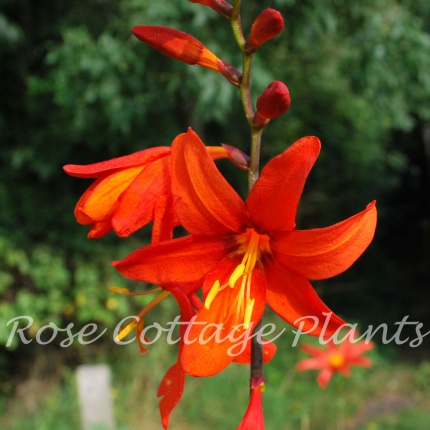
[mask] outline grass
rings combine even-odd
[[[304,356],[298,348],[289,347],[292,339],[283,336],[277,341],[278,351],[273,361],[266,366],[267,388],[264,397],[264,407],[267,430],[413,430],[426,427],[430,419],[430,364],[424,362],[419,365],[398,362],[385,358],[384,350],[379,348],[369,354],[375,365],[371,370],[354,368],[351,377],[346,379],[336,374],[326,390],[321,390],[315,382],[316,372],[297,373],[294,369],[296,362]],[[67,351],[42,348],[32,363],[26,378],[20,381],[8,399],[3,399],[3,415],[0,419],[0,428],[10,430],[75,430],[80,428],[79,407],[76,392],[74,366],[66,365],[61,356]],[[87,363],[108,362],[112,371],[112,393],[114,400],[117,430],[132,430],[136,429],[161,430],[156,393],[164,372],[175,362],[175,349],[160,341],[150,347],[150,352],[141,356],[136,345],[121,346],[104,344],[81,352],[79,360]],[[184,396],[172,415],[170,430],[195,430],[203,428],[210,430],[235,429],[246,411],[248,392],[248,366],[233,364],[220,374],[210,378],[187,378]],[[53,372],[53,363],[58,363]]]

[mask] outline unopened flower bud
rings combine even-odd
[[[267,88],[258,98],[256,103],[257,111],[254,118],[254,126],[257,128],[261,128],[269,122],[269,120],[281,115],[285,113],[289,108],[291,103],[291,99],[288,88],[285,84],[280,81],[273,81]]]
[[[174,58],[190,65],[199,65],[206,68],[214,70],[220,73],[236,86],[240,84],[241,78],[241,74],[232,66],[219,58],[202,44],[199,40],[187,33],[171,28],[160,26],[144,26],[143,25],[133,27],[132,32],[138,39],[167,56]]]
[[[201,4],[207,6],[211,8],[221,15],[227,19],[230,19],[232,14],[233,7],[231,4],[224,0],[189,0],[190,2],[195,3]]]
[[[229,158],[239,169],[243,170],[247,170],[249,166],[250,158],[250,157],[239,149],[233,146],[226,144],[222,144],[222,147],[227,151]]]
[[[256,51],[261,45],[277,36],[282,30],[284,26],[284,22],[281,13],[273,9],[266,9],[257,17],[252,25],[250,34],[246,42],[245,47],[246,52],[250,54]]]

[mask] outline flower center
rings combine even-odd
[[[205,306],[208,310],[211,304],[219,292],[228,287],[233,288],[240,284],[239,291],[232,306],[236,305],[235,314],[239,315],[243,314],[243,327],[247,329],[250,323],[254,306],[255,299],[251,297],[252,272],[257,262],[263,253],[270,253],[269,243],[269,237],[266,235],[260,235],[253,229],[248,229],[245,233],[238,235],[237,239],[239,247],[238,253],[243,254],[242,261],[233,271],[225,284],[221,285],[219,280],[216,280],[208,294],[205,301]]]
[[[329,359],[329,365],[333,368],[337,369],[343,366],[345,361],[343,356],[339,354],[335,353],[331,355]]]

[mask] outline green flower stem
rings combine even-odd
[[[230,21],[234,36],[237,42],[237,43],[242,51],[243,53],[245,46],[245,39],[243,35],[241,24],[240,13],[241,4],[241,0],[235,0],[233,5],[232,16],[231,15]]]
[[[251,145],[250,162],[248,170],[248,188],[250,192],[259,176],[260,149],[261,145],[261,138],[263,129],[255,129],[253,126],[251,129]]]
[[[241,0],[234,0],[232,15],[230,22],[233,33],[237,43],[243,54],[243,63],[242,80],[239,87],[243,106],[246,117],[251,129],[251,145],[250,164],[248,170],[248,189],[251,191],[259,175],[260,148],[261,144],[262,129],[257,129],[253,126],[254,112],[252,101],[250,86],[251,70],[253,55],[245,52],[245,47],[246,41],[243,34],[240,17],[240,12]],[[256,381],[264,381],[263,370],[263,348],[254,335],[251,340],[251,386]],[[254,334],[262,327],[263,319],[261,319],[252,330]]]

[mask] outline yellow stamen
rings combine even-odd
[[[237,281],[243,274],[245,270],[245,264],[241,263],[235,269],[231,275],[228,283],[231,288],[234,288],[235,284]]]
[[[210,290],[205,300],[205,304],[204,305],[206,309],[209,309],[211,304],[219,291],[220,291],[220,287],[221,288],[219,280],[216,280],[214,284]]]
[[[247,329],[249,327],[252,315],[252,312],[254,307],[255,299],[248,299],[247,302],[245,310],[244,321],[243,325],[244,329]]]
[[[165,291],[156,297],[140,312],[138,316],[139,318],[140,319],[154,307],[166,298],[171,294],[169,291]]]
[[[243,316],[243,328],[248,328],[251,322],[255,299],[251,298],[252,278],[252,274],[259,260],[265,255],[271,254],[269,242],[270,238],[266,235],[257,233],[254,229],[250,228],[243,233],[237,236],[238,250],[237,255],[241,255],[242,259],[232,272],[226,283],[221,286],[219,280],[216,281],[206,297],[205,304],[206,310],[210,307],[212,302],[219,292],[227,287],[236,288],[240,285],[239,290],[235,296],[234,302],[224,308],[224,318],[230,318],[235,316],[236,321]]]
[[[119,294],[128,295],[130,292],[128,288],[124,288],[115,286],[111,286],[107,288],[111,291],[111,292]]]
[[[124,327],[123,327],[116,337],[116,341],[120,341],[126,337],[133,329],[135,329],[137,325],[137,321],[133,321],[129,323]]]
[[[148,291],[134,292],[130,292],[128,288],[124,288],[115,286],[108,287],[108,289],[113,293],[130,296],[135,296],[151,294],[157,292],[161,291],[163,290],[159,287]]]
[[[137,324],[142,320],[143,316],[159,303],[171,294],[169,291],[165,291],[156,297],[141,311],[137,317],[137,322],[136,320],[129,323],[124,327],[121,330],[118,334],[116,338],[117,342],[121,340],[129,334],[132,330],[136,328]]]

